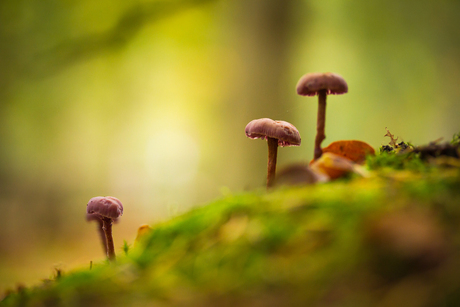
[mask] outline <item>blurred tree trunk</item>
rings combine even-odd
[[[245,147],[249,150],[240,151],[229,148],[227,152],[235,153],[229,165],[235,165],[244,161],[243,167],[238,168],[234,167],[229,169],[229,178],[246,178],[248,174],[258,174],[253,183],[252,187],[263,185],[264,174],[253,170],[258,169],[267,162],[266,158],[267,149],[265,144],[251,143],[244,137],[244,127],[250,120],[263,117],[271,117],[275,119],[280,119],[289,107],[289,100],[284,94],[290,90],[283,87],[284,81],[289,69],[288,63],[290,50],[290,40],[293,24],[291,18],[296,1],[290,0],[243,0],[237,2],[233,17],[234,26],[237,30],[234,45],[240,62],[234,76],[235,80],[234,88],[224,107],[224,113],[235,120],[229,121],[228,134],[230,138],[229,146]],[[250,157],[242,156],[248,152],[252,153]]]

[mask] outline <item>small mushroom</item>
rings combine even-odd
[[[268,146],[268,160],[267,183],[267,188],[272,186],[275,178],[277,155],[277,150],[278,146],[284,147],[287,146],[300,146],[301,142],[301,138],[297,129],[290,123],[283,121],[277,121],[267,118],[260,118],[252,121],[248,123],[245,129],[246,136],[252,139],[256,139],[259,138],[267,140]]]
[[[107,255],[107,242],[105,233],[103,229],[103,223],[102,221],[97,214],[91,214],[87,213],[86,215],[86,219],[88,222],[95,221],[97,224],[97,230],[101,240],[103,250],[105,255]],[[114,219],[116,220],[113,220],[113,223],[117,223],[118,219]]]
[[[326,96],[329,94],[343,94],[348,92],[348,87],[346,82],[339,74],[329,73],[309,73],[300,78],[297,84],[297,94],[304,96],[313,96],[318,95],[318,103],[319,101],[317,119],[317,134],[315,139],[314,160],[318,159],[322,154],[321,144],[325,137],[325,123],[326,101]]]
[[[88,214],[87,212],[86,217],[87,222],[94,221],[97,223],[97,230],[100,237],[104,253],[107,254],[107,242],[106,238],[105,233],[103,230],[103,223],[99,216],[95,214]]]
[[[298,163],[289,166],[283,169],[277,174],[275,182],[275,186],[299,186],[310,185],[315,184],[319,182],[326,182],[330,178],[322,173],[313,171],[308,165]]]
[[[115,260],[115,255],[113,239],[112,234],[112,223],[120,217],[123,213],[123,206],[121,202],[117,198],[110,196],[102,197],[100,196],[91,198],[87,205],[87,214],[94,215],[99,218],[102,222],[102,228],[105,234],[106,240],[107,252],[107,256],[110,262]]]

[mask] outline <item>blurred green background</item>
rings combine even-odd
[[[0,291],[20,283],[29,285],[52,275],[55,267],[66,270],[104,259],[94,225],[85,221],[86,204],[91,197],[110,195],[118,197],[125,205],[125,214],[114,228],[114,239],[119,253],[124,240],[132,243],[141,224],[154,224],[218,197],[223,193],[263,188],[266,170],[267,148],[264,142],[245,138],[244,127],[252,119],[264,117],[289,121],[300,130],[303,146],[279,149],[279,168],[294,162],[307,162],[312,158],[315,133],[317,97],[299,97],[295,91],[296,82],[304,73],[330,71],[342,75],[349,85],[349,94],[328,97],[325,145],[339,139],[360,139],[376,148],[387,143],[385,127],[405,141],[421,144],[443,137],[447,141],[460,129],[460,0],[373,1],[361,0],[232,0],[40,1],[0,1],[0,205],[2,220],[0,224]]]

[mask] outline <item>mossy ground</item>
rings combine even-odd
[[[456,167],[427,166],[419,161],[406,162],[416,166],[396,169],[391,161],[396,157],[382,155],[369,162],[373,169],[369,178],[352,177],[331,182],[302,187],[279,188],[269,192],[263,190],[226,196],[166,222],[153,226],[153,230],[125,254],[119,252],[117,264],[99,263],[90,268],[66,272],[54,280],[46,281],[34,288],[21,289],[5,297],[1,305],[8,306],[460,306],[460,169]]]

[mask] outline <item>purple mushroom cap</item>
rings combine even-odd
[[[119,218],[123,213],[123,206],[120,200],[114,197],[110,196],[104,197],[100,196],[91,198],[87,205],[87,214],[92,214],[113,219]]]
[[[295,126],[287,122],[283,121],[277,121],[267,118],[260,118],[252,121],[248,123],[245,129],[246,136],[252,139],[256,139],[260,138],[265,140],[268,138],[273,138],[278,140],[278,146],[282,147],[289,146],[300,146],[301,142],[301,138],[299,133]]]
[[[301,77],[297,84],[297,94],[304,96],[313,96],[317,95],[320,90],[326,90],[328,94],[343,94],[348,92],[348,86],[344,79],[340,75],[333,73],[328,72],[326,73],[309,73]]]

